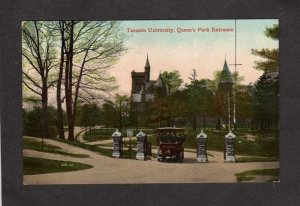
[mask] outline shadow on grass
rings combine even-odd
[[[23,149],[28,149],[42,152],[46,152],[51,153],[64,155],[79,158],[84,158],[89,157],[89,155],[83,154],[75,154],[62,151],[62,150],[60,147],[49,144],[47,144],[44,142],[42,147],[42,140],[39,141],[35,139],[25,138],[27,137],[23,138]]]
[[[53,173],[62,172],[75,171],[87,169],[92,168],[93,166],[85,164],[68,161],[53,160],[41,158],[31,157],[23,157],[23,169],[24,175],[31,175],[40,174]]]
[[[277,168],[273,169],[269,169],[251,170],[235,174],[236,177],[238,182],[241,182],[253,180],[255,179],[255,176],[272,176],[272,179],[267,181],[268,182],[276,180],[279,180],[279,169]]]

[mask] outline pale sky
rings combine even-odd
[[[128,36],[126,43],[128,51],[111,70],[111,74],[115,76],[120,87],[118,93],[130,94],[131,88],[131,71],[134,70],[138,72],[144,71],[147,53],[148,53],[151,70],[151,80],[156,80],[160,71],[167,71],[178,70],[185,84],[190,82],[188,78],[194,68],[198,73],[197,79],[207,78],[212,79],[214,71],[222,69],[226,53],[227,64],[234,64],[234,20],[158,20],[154,21],[123,21],[121,24],[124,31]],[[266,37],[264,33],[266,27],[278,23],[278,20],[273,19],[271,20],[237,20],[237,62],[243,65],[236,67],[240,74],[245,77],[244,84],[255,82],[262,73],[253,68],[255,60],[259,60],[260,58],[251,54],[251,49],[274,48],[278,48],[279,42]],[[147,28],[173,29],[174,33],[166,32],[149,32]],[[219,28],[232,28],[233,32],[211,32],[212,27]],[[147,32],[128,32],[128,28],[133,29],[146,29]],[[177,32],[177,28],[195,30],[195,32],[185,32],[181,33]],[[210,32],[198,32],[198,28],[209,28]],[[234,72],[234,66],[228,65],[230,70]]]

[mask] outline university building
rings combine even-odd
[[[166,85],[165,85],[160,73],[157,79],[158,80],[150,80],[150,76],[151,68],[148,57],[148,54],[147,56],[146,63],[143,72],[136,72],[134,69],[131,73],[132,83],[131,96],[132,102],[132,106],[136,111],[141,112],[145,111],[146,107],[146,103],[153,102],[155,97],[155,93],[158,89],[162,90],[167,91]]]

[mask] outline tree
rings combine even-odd
[[[172,94],[172,93],[176,92],[183,82],[179,73],[177,70],[173,70],[175,71],[167,72],[169,71],[164,71],[161,75],[161,76],[163,80],[165,85],[167,86],[168,94]]]
[[[115,101],[116,108],[118,109],[119,117],[118,125],[119,131],[122,131],[122,128],[124,121],[123,119],[126,118],[128,119],[129,115],[129,104],[130,100],[128,96],[126,95],[124,95],[116,94]]]
[[[226,96],[226,95],[223,91],[219,89],[219,85],[221,77],[221,71],[216,71],[214,74],[214,78],[213,80],[208,82],[208,86],[212,92],[213,104],[213,112],[217,119],[216,128],[218,130],[222,129],[221,128],[222,121],[225,115],[225,108],[226,108],[224,104]]]
[[[82,106],[79,105],[78,108],[78,125],[83,126],[81,127],[89,128],[90,132],[92,129],[92,128],[101,123],[101,111],[99,107],[95,104],[94,103],[92,104],[85,104]]]
[[[209,80],[203,80],[205,79],[201,80],[193,80],[190,85],[186,85],[187,89],[188,110],[189,116],[192,120],[193,124],[193,130],[196,130],[197,126],[197,120],[200,115],[202,116],[203,120],[203,129],[205,129],[206,125],[206,116],[207,116],[211,113],[212,107],[211,108],[212,102],[212,92],[209,88],[208,86],[209,84]]]
[[[271,125],[276,125],[276,129],[278,125],[278,116],[279,118],[278,109],[278,98],[279,88],[278,84],[279,72],[279,50],[278,48],[270,50],[270,49],[265,48],[261,50],[252,50],[252,54],[256,55],[264,59],[264,61],[256,61],[256,69],[265,71],[261,77],[260,77],[254,85],[253,94],[253,105],[256,110],[257,122],[262,130],[268,130]],[[275,24],[271,27],[267,27],[265,31],[265,35],[277,41],[279,37],[279,24]]]
[[[62,84],[64,68],[65,58],[65,51],[64,53],[65,45],[65,41],[66,41],[64,37],[65,35],[65,25],[64,21],[60,21],[57,23],[57,27],[61,35],[60,36],[61,41],[60,52],[60,61],[58,75],[56,87],[56,91],[57,109],[57,125],[59,136],[60,137],[58,138],[65,139],[64,133],[63,114],[62,103],[63,101],[61,96]]]
[[[254,49],[252,49],[252,54],[260,57],[266,60],[262,61],[263,60],[258,61],[255,61],[256,67],[255,65],[255,69],[264,71],[265,72],[278,72],[279,66],[279,50],[278,48],[274,49],[271,49],[265,48],[260,50]],[[275,40],[278,40],[279,36],[279,25],[277,24],[275,24],[271,27],[267,27],[265,31],[265,35]]]
[[[23,85],[29,89],[33,93],[41,98],[42,116],[41,120],[43,129],[42,137],[49,138],[48,127],[48,89],[54,85],[55,81],[51,75],[51,73],[55,67],[56,51],[55,49],[56,45],[56,41],[53,28],[49,26],[53,23],[52,22],[30,21],[24,23],[22,29],[22,57],[23,67],[22,71],[23,77]]]
[[[78,98],[88,102],[96,101],[97,93],[106,93],[116,88],[114,85],[115,79],[111,77],[107,77],[107,69],[113,65],[123,53],[126,50],[124,46],[124,36],[119,27],[119,22],[103,21],[104,22],[85,21],[64,21],[60,23],[64,25],[64,32],[61,31],[61,35],[65,43],[63,46],[65,55],[64,76],[65,99],[68,124],[68,140],[74,140],[74,127],[76,119],[76,113]]]
[[[278,111],[278,81],[275,81],[270,78],[267,74],[268,73],[264,73],[255,84],[252,94],[253,96],[253,103],[255,110],[255,115],[257,118],[257,123],[260,129],[265,131],[269,130],[272,125],[276,127],[277,129],[278,124],[278,120],[279,116]]]
[[[116,126],[118,123],[118,111],[113,102],[109,101],[106,101],[102,106],[101,114],[103,123],[106,127],[108,130],[108,127],[116,127]]]

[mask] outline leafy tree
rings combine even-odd
[[[279,100],[278,96],[279,91],[278,86],[279,54],[279,50],[278,48],[270,50],[265,48],[259,51],[257,50],[252,50],[252,53],[261,57],[266,60],[262,61],[256,61],[256,65],[255,68],[264,71],[263,75],[262,75],[254,85],[253,94],[253,103],[256,113],[255,115],[257,120],[256,121],[257,125],[261,129],[266,131],[273,125],[278,129],[278,100]],[[267,27],[265,31],[265,35],[277,41],[279,37],[279,26],[280,25],[276,24],[271,27]]]
[[[101,123],[101,112],[99,107],[95,104],[85,104],[82,106],[78,105],[78,125],[83,126],[81,127],[89,128],[90,132],[92,129],[92,128]]]
[[[110,101],[106,101],[102,106],[101,114],[103,123],[107,128],[108,130],[108,127],[116,127],[116,126],[118,123],[118,112],[117,108],[116,108],[114,103]]]
[[[212,102],[212,91],[208,88],[209,83],[207,82],[210,80],[206,80],[202,79],[204,80],[196,80],[192,81],[190,85],[186,85],[187,89],[188,110],[189,116],[191,119],[192,117],[193,125],[193,130],[196,130],[197,126],[197,118],[201,115],[203,118],[203,127],[205,130],[206,120],[206,116],[207,116],[211,113],[212,107],[211,108]]]
[[[177,70],[173,70],[175,71],[167,72],[169,71],[164,71],[161,75],[162,78],[165,85],[167,86],[168,94],[172,94],[172,93],[176,92],[183,82],[179,73]]]
[[[118,125],[119,131],[122,131],[123,124],[128,125],[129,111],[130,111],[129,106],[130,106],[129,104],[130,100],[128,96],[126,95],[124,95],[116,94],[115,100],[115,104],[119,114],[118,117],[119,115]]]
[[[42,108],[39,106],[34,106],[32,110],[27,110],[23,109],[23,135],[26,135],[38,137],[43,137],[43,121],[42,123],[43,113]],[[49,108],[48,106],[48,119],[49,127],[48,129],[49,133],[49,137],[55,137],[57,136],[56,121],[56,108],[50,106]]]
[[[260,70],[267,72],[271,72],[278,71],[279,67],[279,50],[278,48],[274,49],[271,49],[265,48],[260,50],[254,49],[252,49],[252,54],[253,54],[262,58],[266,60],[262,61],[262,60],[254,62],[256,63],[255,69]],[[275,40],[278,40],[279,36],[279,26],[280,25],[276,24],[271,27],[267,27],[265,31],[265,35]]]
[[[213,109],[213,113],[217,120],[216,127],[217,130],[220,130],[223,119],[225,115],[225,113],[226,105],[224,104],[226,96],[224,95],[226,95],[223,91],[219,89],[219,85],[221,77],[221,71],[217,71],[215,72],[214,73],[214,79],[208,82],[208,86],[212,92],[213,104],[212,103]]]
[[[277,93],[278,87],[278,81],[275,81],[269,77],[267,73],[264,73],[259,79],[256,83],[253,90],[253,103],[255,110],[255,115],[257,118],[257,123],[260,129],[264,131],[269,130],[272,125],[276,127],[277,129],[278,123],[278,116],[279,118],[278,109],[278,91]]]

